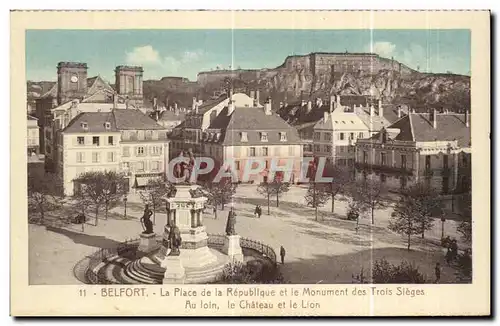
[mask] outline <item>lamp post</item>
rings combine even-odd
[[[124,217],[127,218],[127,200],[128,200],[126,196],[123,198],[124,206]]]
[[[441,235],[441,239],[444,239],[444,225],[446,220],[444,216],[441,217],[442,226]]]

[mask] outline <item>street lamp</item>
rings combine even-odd
[[[124,206],[124,217],[127,218],[127,200],[128,200],[126,196],[123,198]]]
[[[441,235],[441,239],[444,239],[444,225],[446,220],[444,216],[441,217],[442,226]]]

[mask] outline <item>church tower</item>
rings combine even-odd
[[[88,68],[86,63],[66,62],[59,62],[57,66],[58,85],[57,94],[57,100],[59,105],[75,99],[81,99],[87,94],[87,70]]]
[[[128,98],[130,104],[137,108],[143,107],[143,68],[138,66],[117,66],[115,70],[115,85],[117,93]]]

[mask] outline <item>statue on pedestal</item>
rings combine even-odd
[[[236,235],[235,227],[236,219],[236,214],[234,210],[234,207],[231,207],[231,209],[229,213],[228,212],[228,217],[226,227],[226,235],[230,236],[231,235]]]
[[[149,208],[149,207],[146,203],[143,215],[140,220],[144,229],[143,234],[152,234],[153,232],[153,224],[150,218],[152,218],[151,217],[153,213]]]
[[[189,183],[190,183],[190,179],[193,171],[195,162],[194,160],[194,156],[191,150],[191,148],[188,152],[188,160],[177,163],[174,168],[174,177],[177,178],[184,178],[184,182]],[[186,157],[184,155],[184,151],[181,151],[178,157],[182,158]]]
[[[177,226],[173,226],[172,228],[171,226],[170,232],[168,238],[168,242],[171,250],[169,256],[176,256],[180,255],[180,248],[182,241],[182,240],[179,228]]]

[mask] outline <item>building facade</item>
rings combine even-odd
[[[39,153],[39,136],[38,119],[32,116],[28,115],[27,118],[27,155],[30,156],[36,155],[36,157]]]
[[[86,63],[70,62],[60,62],[57,66],[57,81],[52,88],[36,100],[36,111],[40,133],[40,151],[45,154],[46,170],[56,172],[59,159],[57,155],[58,141],[57,132],[65,128],[73,118],[82,112],[108,112],[116,108],[139,108],[142,102],[142,86],[137,86],[138,81],[142,79],[142,67],[127,67],[119,66],[116,70],[118,81],[125,80],[118,86],[118,92],[99,76],[87,78],[87,72],[88,68]],[[129,76],[134,76],[131,84]],[[123,78],[126,74],[127,78]]]
[[[237,107],[231,101],[210,124],[203,134],[203,148],[206,156],[212,157],[217,162],[225,162],[232,160],[238,176],[238,180],[258,183],[269,181],[269,173],[271,169],[279,167],[284,173],[288,173],[291,182],[297,182],[300,177],[300,173],[302,161],[302,143],[295,128],[289,125],[271,110],[271,101],[267,100],[263,107],[255,106]],[[251,169],[257,168],[257,162],[263,162],[263,170],[253,175],[248,174]],[[249,179],[245,180],[245,170]],[[273,160],[277,167],[273,167]]]
[[[358,140],[356,144],[356,174],[358,179],[363,179],[369,177],[377,179],[386,184],[389,189],[397,192],[416,182],[424,182],[444,195],[448,195],[470,191],[471,179],[471,144],[469,115],[449,113],[438,114],[435,109],[432,113],[409,113],[387,128],[367,139]]]
[[[229,96],[223,96],[216,100],[206,102],[199,106],[197,104],[191,112],[186,114],[183,122],[173,129],[170,136],[171,144],[171,149],[170,158],[178,156],[181,152],[191,151],[195,156],[205,154],[204,145],[202,138],[204,132],[229,103]],[[243,93],[237,93],[231,96],[233,100],[233,105],[241,107],[263,107],[257,102],[258,94],[254,99]]]
[[[59,166],[57,170],[63,180],[64,194],[70,196],[79,190],[78,176],[88,171],[114,171],[122,173],[128,178],[130,188],[135,189],[145,186],[150,179],[164,179],[167,167],[168,142],[165,129],[138,110],[130,109],[115,109],[110,112],[84,112],[75,117],[58,135],[60,139],[58,143],[59,156]]]

